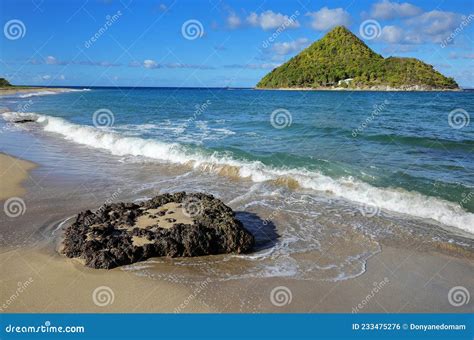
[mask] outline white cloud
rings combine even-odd
[[[304,48],[308,45],[309,41],[307,38],[300,38],[298,39],[293,41],[285,42],[281,42],[275,43],[272,45],[272,49],[276,54],[281,55],[285,55],[294,52],[298,52]]]
[[[143,65],[145,68],[150,69],[154,69],[159,67],[159,66],[156,62],[156,61],[148,59],[146,60],[144,60]]]
[[[246,19],[247,23],[251,25],[251,26],[260,27],[264,30],[274,29],[279,27],[284,26],[288,28],[296,28],[300,26],[299,22],[295,19],[286,15],[280,13],[276,13],[270,10],[265,11],[259,14],[252,12]]]
[[[64,80],[67,78],[62,74],[58,76],[58,79],[60,80]]]
[[[228,28],[233,29],[240,27],[242,23],[240,17],[238,16],[234,13],[230,13],[226,20]]]
[[[421,28],[424,31],[422,32],[433,36],[447,33],[453,30],[459,25],[462,20],[461,15],[451,12],[446,12],[435,10],[432,11],[423,13],[423,14],[414,18],[408,20],[407,24]]]
[[[51,79],[51,76],[50,75],[44,75],[41,77],[43,80],[47,80]]]
[[[394,44],[399,43],[403,41],[405,36],[405,33],[403,29],[397,26],[384,26],[382,30],[380,38],[381,39],[386,42]]]
[[[327,30],[335,26],[343,25],[348,26],[351,20],[349,13],[342,8],[329,9],[328,7],[324,7],[319,10],[320,11],[307,13],[306,15],[312,17],[311,27],[316,30],[321,31]]]
[[[45,58],[45,63],[50,65],[54,65],[58,63],[57,59],[56,58],[52,56],[49,56]]]
[[[215,67],[206,65],[193,64],[175,63],[169,63],[162,65],[167,68],[171,68],[178,69],[176,68],[189,69],[198,69],[202,70],[209,69],[215,69]]]
[[[420,44],[427,43],[440,43],[444,40],[459,28],[463,19],[461,15],[453,12],[446,12],[434,10],[435,11],[426,12],[412,18],[404,20],[405,26],[403,27],[390,25],[383,27],[380,39],[388,43]]]
[[[474,59],[474,53],[460,54],[452,52],[449,56],[448,58],[451,59]]]
[[[402,18],[411,17],[419,14],[423,11],[419,8],[409,3],[404,3],[392,2],[388,0],[384,0],[377,3],[372,6],[371,15],[373,18],[380,19],[385,19]]]
[[[233,68],[252,69],[272,69],[277,67],[281,65],[278,63],[262,63],[260,64],[239,64],[225,65],[226,68]]]

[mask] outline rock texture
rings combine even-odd
[[[163,194],[141,203],[117,203],[102,205],[95,213],[89,210],[79,213],[74,223],[65,229],[62,253],[69,257],[83,259],[88,267],[108,269],[145,260],[151,257],[167,256],[172,257],[187,257],[226,253],[242,253],[250,250],[254,244],[254,238],[234,216],[234,212],[222,202],[210,195],[200,193],[190,194],[180,192],[173,194]]]

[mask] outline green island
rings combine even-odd
[[[32,93],[40,91],[58,92],[62,92],[70,90],[69,88],[60,88],[40,86],[30,86],[16,85],[12,84],[6,79],[0,77],[0,96],[14,95],[22,93],[23,94],[28,93]]]
[[[322,38],[311,45],[282,65],[274,69],[260,80],[255,88],[262,89],[326,89],[340,90],[344,89],[375,90],[459,90],[459,86],[453,78],[449,78],[436,71],[432,66],[414,58],[389,57],[385,58],[371,49],[360,39],[344,26],[338,26],[333,29]]]

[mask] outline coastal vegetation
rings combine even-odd
[[[0,87],[9,87],[13,86],[9,83],[9,81],[4,78],[0,78]]]
[[[417,86],[421,88],[436,89],[457,89],[458,85],[453,78],[449,78],[436,71],[432,66],[414,58],[384,57],[370,49],[367,45],[344,26],[338,26],[325,35],[322,39],[314,43],[287,62],[271,71],[257,84],[257,88],[376,88],[380,87],[405,88]]]

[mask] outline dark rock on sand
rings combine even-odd
[[[94,268],[112,268],[145,260],[151,257],[167,256],[172,257],[187,257],[227,253],[242,253],[250,250],[254,244],[254,238],[234,216],[234,212],[222,202],[210,195],[200,193],[190,194],[180,192],[173,194],[163,194],[141,203],[116,203],[104,205],[94,212],[89,210],[79,213],[75,222],[65,230],[64,246],[62,251],[67,257],[85,259],[85,265]]]
[[[36,120],[27,118],[28,119],[22,119],[14,120],[13,123],[18,124],[28,123],[32,122],[36,122]]]

